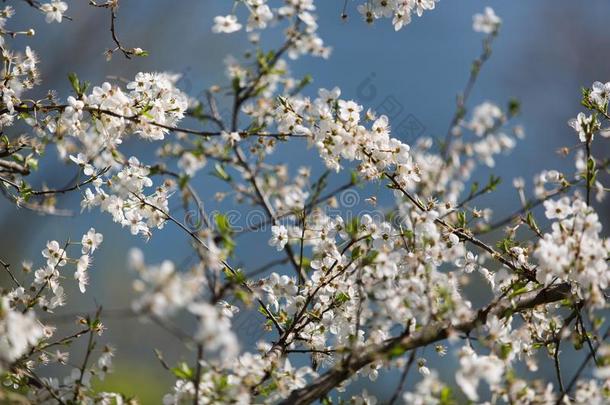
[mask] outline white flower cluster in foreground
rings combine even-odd
[[[574,291],[581,297],[600,307],[604,307],[605,301],[603,290],[607,289],[609,280],[607,259],[610,255],[610,240],[601,237],[602,226],[597,213],[580,200],[571,201],[567,196],[556,201],[552,200],[545,201],[546,217],[558,221],[552,223],[551,232],[543,235],[534,253],[539,263],[537,277],[540,282],[547,285],[558,280],[573,282]]]
[[[71,373],[61,381],[56,378],[39,377],[33,373],[35,369],[53,363],[65,365],[69,363],[69,353],[63,346],[76,337],[88,334],[102,335],[104,328],[103,324],[97,319],[81,318],[79,322],[82,329],[70,338],[56,338],[56,327],[50,321],[44,321],[39,318],[40,313],[52,314],[55,310],[67,304],[67,286],[64,281],[67,267],[75,268],[73,275],[81,292],[85,293],[89,278],[88,272],[92,262],[92,255],[100,246],[104,237],[92,228],[84,234],[79,242],[66,242],[62,244],[55,240],[47,242],[46,247],[42,252],[43,261],[38,269],[34,270],[31,262],[24,262],[22,266],[24,272],[33,276],[29,284],[22,284],[10,274],[15,286],[0,298],[0,373],[15,372],[10,368],[25,361],[27,366],[12,376],[16,378],[25,378],[29,375],[35,376],[37,384],[29,389],[28,396],[31,401],[37,403],[52,403],[72,400],[103,401],[111,398],[122,399],[121,394],[105,393],[95,393],[92,389],[93,378],[102,379],[111,368],[114,351],[110,346],[105,346],[97,356],[97,361],[83,369],[73,367]],[[70,252],[79,245],[79,255],[72,256]],[[15,388],[19,386],[19,379],[11,383]]]
[[[33,346],[37,344],[44,335],[44,331],[42,327],[36,319],[33,310],[23,313],[12,308],[10,304],[10,297],[4,296],[0,305],[0,330],[1,334],[0,341],[0,372],[5,371],[3,366],[11,364],[17,360],[29,350]]]

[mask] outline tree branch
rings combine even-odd
[[[366,365],[376,361],[391,358],[398,352],[402,352],[418,348],[447,338],[455,331],[470,333],[479,326],[485,324],[489,315],[495,315],[499,317],[505,317],[513,313],[519,312],[562,300],[570,296],[570,286],[566,282],[552,287],[526,293],[513,299],[506,299],[499,302],[494,306],[480,310],[470,319],[464,322],[453,325],[449,322],[436,322],[428,325],[413,334],[398,337],[385,344],[375,345],[366,350],[352,352],[348,364],[341,363],[339,367],[330,370],[316,379],[306,387],[293,391],[286,399],[281,402],[282,405],[298,405],[307,404],[321,398],[342,382],[349,378]]]

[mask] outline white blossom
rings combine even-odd
[[[49,3],[44,3],[40,6],[40,10],[46,14],[45,19],[47,23],[51,23],[55,21],[61,24],[64,13],[68,10],[68,5],[64,2],[55,0]]]
[[[480,14],[475,14],[473,17],[473,30],[477,32],[481,32],[486,34],[490,34],[497,31],[501,23],[501,19],[495,14],[494,10],[490,7],[485,7],[484,13]]]
[[[285,226],[281,225],[273,225],[272,228],[272,236],[269,241],[269,245],[276,247],[277,251],[282,250],[288,241],[288,232]]]
[[[215,24],[211,31],[218,33],[230,33],[238,31],[243,27],[238,21],[236,15],[228,15],[226,16],[218,16],[213,19]]]

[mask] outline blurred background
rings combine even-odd
[[[329,60],[305,57],[290,65],[296,78],[310,73],[315,80],[308,91],[323,87],[340,86],[344,97],[356,99],[368,107],[378,108],[385,103],[393,103],[397,116],[392,117],[393,135],[409,142],[419,135],[443,138],[455,108],[455,95],[464,88],[472,60],[480,54],[482,35],[472,32],[472,15],[491,5],[503,20],[500,35],[493,46],[493,57],[484,67],[471,98],[469,107],[488,99],[504,106],[512,96],[522,101],[522,114],[515,120],[525,128],[526,138],[509,157],[500,157],[493,171],[482,167],[475,178],[484,182],[492,172],[504,180],[498,191],[484,201],[494,209],[497,218],[520,207],[511,178],[522,175],[530,188],[533,175],[546,167],[574,173],[572,158],[564,159],[553,153],[561,146],[574,146],[577,137],[565,122],[580,112],[580,88],[597,80],[610,82],[610,1],[592,0],[585,3],[566,0],[522,2],[464,0],[438,2],[437,7],[395,34],[389,20],[380,20],[370,27],[361,20],[354,1],[348,1],[348,21],[340,20],[343,0],[317,1],[321,37],[334,48]],[[124,47],[140,47],[150,52],[148,57],[125,60],[119,52],[107,63],[103,51],[113,46],[109,30],[109,12],[88,6],[86,1],[67,1],[72,21],[46,25],[43,15],[15,0],[16,16],[8,22],[11,29],[35,28],[36,37],[15,39],[9,46],[14,50],[30,45],[40,56],[43,83],[32,92],[42,94],[48,89],[57,89],[61,99],[71,94],[67,74],[73,71],[96,86],[112,75],[131,79],[138,71],[170,71],[184,74],[179,86],[194,97],[213,84],[226,85],[223,60],[229,54],[239,57],[248,46],[245,33],[218,35],[211,33],[213,16],[229,14],[232,2],[216,0],[121,0],[116,28]],[[126,268],[127,249],[136,245],[144,250],[147,263],[157,263],[166,258],[182,264],[191,254],[188,237],[171,225],[155,232],[148,243],[132,237],[129,232],[97,212],[79,214],[80,194],[61,195],[58,206],[74,210],[74,217],[43,217],[16,207],[4,199],[0,200],[0,257],[16,266],[25,258],[41,264],[40,252],[47,240],[79,237],[92,226],[105,237],[90,273],[92,278],[87,294],[81,296],[76,289],[68,291],[70,303],[78,302],[78,311],[93,311],[98,303],[108,310],[129,308],[133,275]],[[144,403],[158,403],[174,382],[155,357],[152,348],[161,348],[170,365],[180,360],[192,362],[193,356],[172,335],[153,325],[142,323],[135,319],[109,316],[105,320],[108,330],[101,339],[117,348],[115,371],[102,386],[135,395]],[[238,255],[232,260],[246,269],[254,269],[276,257],[275,249],[267,246],[268,230],[239,237]],[[314,151],[305,152],[299,140],[282,145],[272,158],[277,162],[289,162],[294,176],[299,165],[312,166],[314,179],[323,168]],[[56,159],[51,149],[30,181],[35,186],[61,186],[75,173]],[[194,184],[205,198],[206,209],[246,213],[248,209],[227,201],[218,206],[210,196],[226,187],[205,170],[199,173]],[[252,348],[253,338],[263,336],[253,317],[239,315],[234,323],[244,349]],[[386,372],[374,383],[358,382],[353,389],[365,387],[383,398],[394,389],[399,375]],[[134,139],[124,144],[124,151],[152,164],[157,144]],[[453,384],[456,359],[451,353],[442,360],[441,378]],[[277,46],[282,38],[273,29],[263,39],[266,46]],[[565,378],[570,379],[575,367],[570,367],[571,354],[565,349]],[[372,186],[360,191],[365,198],[384,187]],[[347,180],[348,172],[334,177],[330,184],[342,184]],[[428,349],[429,368],[435,368],[437,356]],[[607,228],[608,205],[598,207]],[[391,205],[391,198],[380,198],[380,206]],[[552,381],[552,361],[548,360],[548,380]],[[62,328],[73,331],[76,326],[67,322]],[[9,286],[4,274],[0,275],[3,287]],[[410,382],[420,379],[413,369]],[[608,149],[595,152],[607,156]]]

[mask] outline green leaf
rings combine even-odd
[[[351,236],[353,236],[357,234],[359,229],[359,219],[355,217],[350,221],[346,224],[346,232]]]
[[[501,178],[497,176],[491,175],[490,176],[487,187],[485,188],[489,191],[494,191],[501,182]]]
[[[267,317],[268,315],[266,309],[261,305],[259,305],[258,308],[258,312],[262,314],[263,316]]]
[[[215,220],[218,231],[222,234],[230,234],[232,233],[232,229],[229,220],[227,216],[223,214],[216,214],[215,216]]]
[[[248,305],[252,301],[251,298],[250,294],[246,291],[242,289],[239,289],[234,292],[234,295],[237,300],[242,302]]]
[[[496,243],[496,247],[500,249],[505,253],[509,253],[510,249],[513,247],[517,246],[517,243],[513,240],[509,238],[506,238],[501,240]]]
[[[440,399],[440,405],[453,405],[454,403],[452,391],[450,387],[444,386],[441,391],[439,401]]]
[[[260,385],[258,390],[260,395],[267,397],[277,389],[277,383],[274,381],[266,385],[261,386]]]
[[[177,378],[185,380],[192,380],[194,375],[193,370],[189,367],[187,363],[183,362],[180,362],[177,366],[171,369],[172,372]]]
[[[520,295],[529,291],[529,290],[527,286],[528,285],[528,281],[521,281],[513,284],[510,289],[511,289],[511,293],[508,298],[512,298],[516,296]]]
[[[33,193],[33,191],[29,184],[28,184],[24,181],[22,181],[19,187],[19,192],[21,196],[24,200],[26,202],[28,202],[31,197]]]
[[[245,273],[241,270],[239,269],[234,272],[235,273],[230,273],[230,275],[229,279],[233,282],[237,284],[242,284],[246,282],[246,277]]]
[[[461,228],[465,228],[466,226],[466,213],[463,211],[459,211],[457,214],[457,227]]]
[[[339,292],[335,297],[335,303],[338,305],[340,305],[350,300],[351,299],[349,295],[347,293],[343,292]]]
[[[72,72],[68,74],[68,78],[70,82],[75,93],[79,94],[80,90],[80,82],[78,76],[73,72]]]
[[[389,358],[395,358],[400,356],[406,352],[406,351],[403,347],[399,346],[395,346],[390,350],[388,354]]]
[[[538,234],[540,234],[541,233],[539,228],[536,222],[532,213],[533,212],[528,212],[526,219],[526,222],[530,228],[536,232]]]
[[[503,359],[507,359],[510,354],[512,351],[512,345],[509,343],[501,345],[500,350],[500,357]]]
[[[478,182],[474,182],[471,186],[470,193],[471,196],[475,194],[478,190],[479,188],[479,184]]]
[[[187,175],[182,175],[179,177],[178,184],[180,189],[183,190],[187,185],[189,180],[189,176]]]
[[[377,251],[371,251],[363,260],[362,264],[365,266],[374,263],[375,260],[379,254],[379,252]]]
[[[260,49],[258,49],[256,54],[257,62],[261,71],[261,72],[265,73],[269,68],[267,57]]]
[[[509,100],[508,107],[508,111],[509,117],[513,117],[519,114],[521,107],[520,102],[518,99],[512,98]]]
[[[26,159],[26,166],[32,170],[38,170],[38,159],[34,158],[35,157],[28,156]]]
[[[593,109],[594,107],[591,102],[590,99],[590,95],[591,89],[587,88],[582,88],[581,90],[582,96],[581,103],[585,108],[589,109]]]
[[[252,122],[246,130],[247,135],[248,134],[257,134],[261,132],[265,129],[266,129],[266,125],[264,122],[259,124],[260,123]]]
[[[260,95],[268,88],[268,84],[265,84],[257,88],[256,89],[252,94],[253,97],[256,97]]]
[[[229,254],[233,254],[232,253],[236,245],[235,241],[232,238],[232,234],[233,232],[229,220],[227,216],[222,214],[215,214],[214,219],[216,224],[216,228],[220,234],[222,243],[224,247],[228,248]]]
[[[303,90],[306,86],[313,82],[313,78],[310,74],[306,74],[292,91],[292,94],[297,94]]]
[[[79,97],[80,97],[86,92],[90,85],[90,83],[86,81],[81,83],[76,73],[72,72],[68,74],[68,78],[74,91],[77,95]]]
[[[232,87],[235,94],[239,93],[239,92],[241,89],[240,83],[240,79],[237,77],[235,77],[232,81]]]
[[[212,172],[213,175],[227,182],[231,180],[231,178],[229,174],[225,171],[224,167],[220,163],[216,163],[214,167],[214,172]]]

